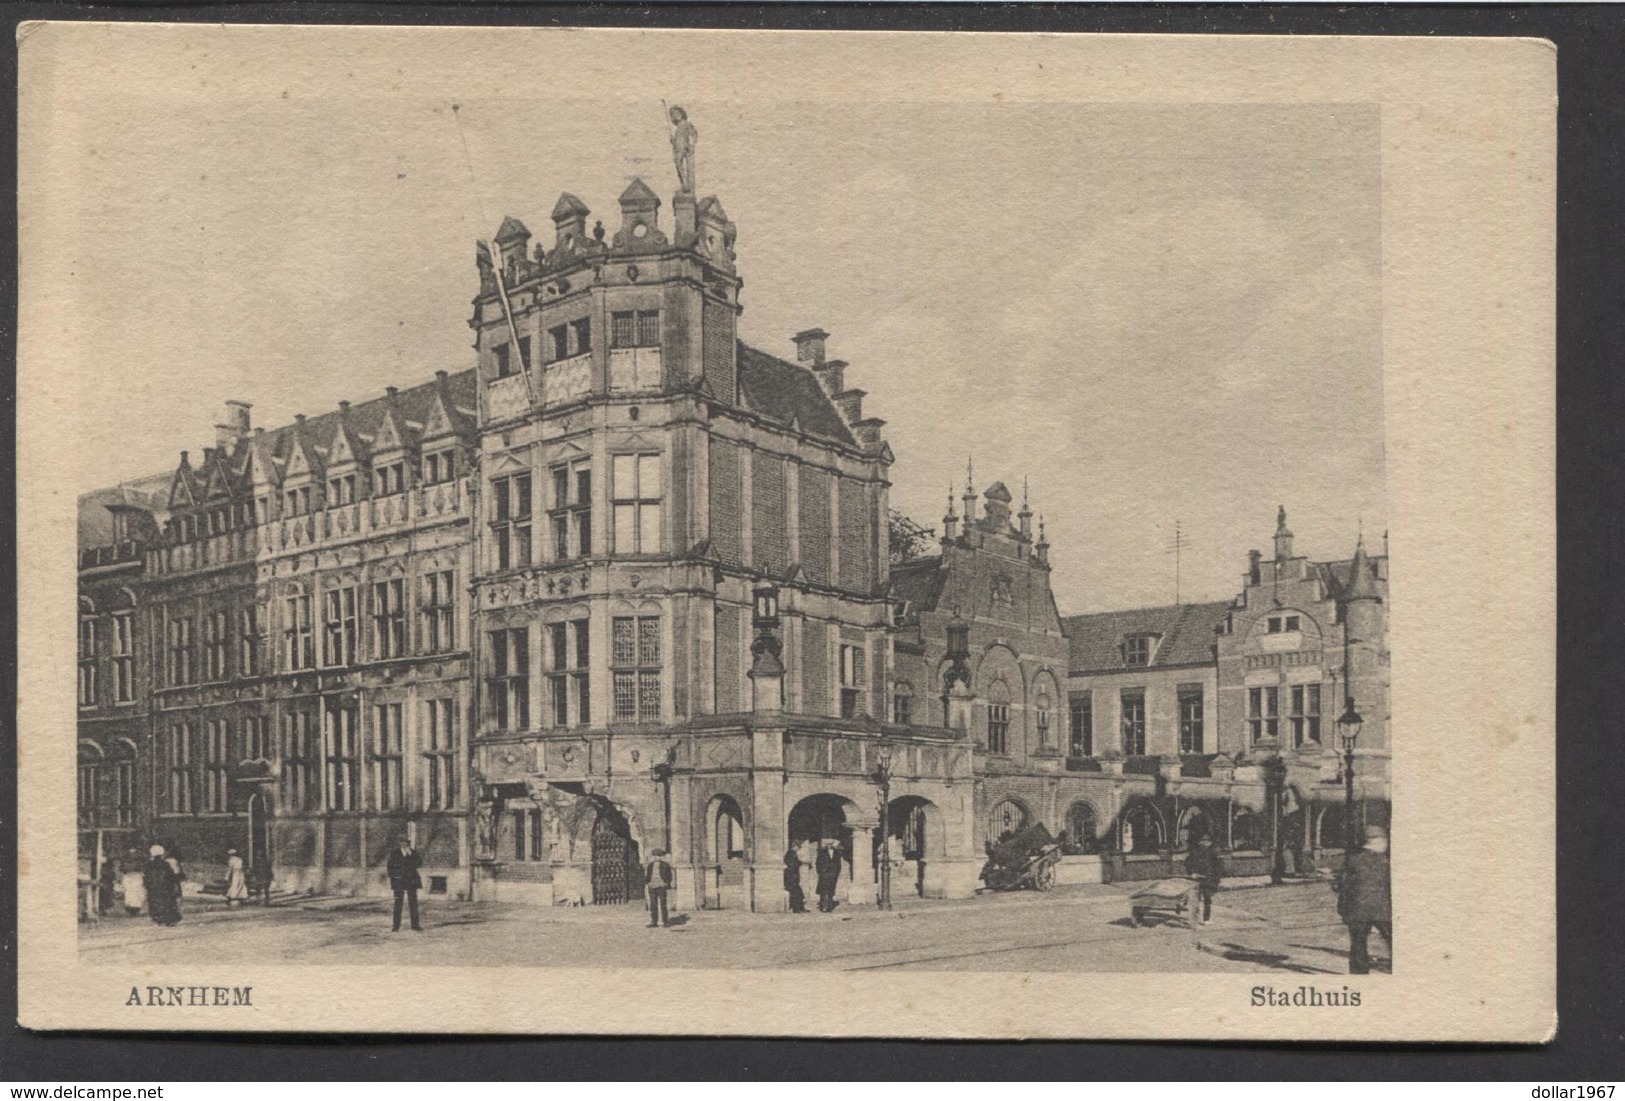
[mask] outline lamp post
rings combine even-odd
[[[878,788],[879,800],[880,843],[879,909],[891,910],[891,874],[889,817],[892,747],[889,742],[882,740],[877,745],[876,766],[870,776]]]
[[[1363,718],[1355,708],[1353,698],[1347,699],[1345,713],[1337,719],[1336,723],[1343,750],[1343,770],[1345,782],[1345,859],[1357,846],[1354,817],[1354,749],[1363,724]]]
[[[669,747],[664,759],[654,764],[651,769],[651,776],[654,782],[661,787],[662,799],[664,851],[669,855],[672,849],[672,804],[671,781],[675,769],[676,745]]]
[[[1281,818],[1281,809],[1289,768],[1279,753],[1279,741],[1272,735],[1259,740],[1254,746],[1270,754],[1262,765],[1266,789],[1266,800],[1270,817],[1270,845],[1269,872],[1272,885],[1283,884],[1285,877],[1284,841]]]

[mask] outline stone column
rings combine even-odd
[[[670,781],[671,819],[671,859],[675,882],[669,901],[672,909],[690,911],[701,909],[701,864],[704,858],[697,850],[704,842],[697,837],[692,820],[692,777],[684,773],[675,773]],[[654,835],[659,838],[662,832],[662,826],[657,820]]]
[[[877,824],[849,824],[852,842],[851,878],[848,890],[848,903],[854,905],[875,905],[877,900],[873,858],[874,832]]]
[[[788,898],[783,885],[783,856],[788,846],[784,772],[782,763],[784,730],[777,727],[752,731],[752,806],[748,852],[750,865],[747,874],[747,888],[752,912],[778,913],[788,909]]]

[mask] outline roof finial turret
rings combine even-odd
[[[951,542],[956,536],[958,518],[955,514],[954,507],[953,485],[950,483],[947,494],[947,510],[943,518],[943,543]]]
[[[1363,542],[1363,532],[1357,541],[1357,545],[1350,565],[1348,581],[1343,594],[1344,602],[1364,600],[1380,600]]]
[[[1277,529],[1274,538],[1276,562],[1281,562],[1293,557],[1293,533],[1288,529],[1284,504],[1278,507]]]
[[[1032,534],[1031,525],[1032,511],[1029,504],[1029,492],[1028,479],[1024,474],[1023,483],[1022,505],[1018,513],[1019,529],[1023,540],[1031,541]]]

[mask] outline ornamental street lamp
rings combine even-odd
[[[1337,719],[1336,723],[1343,750],[1343,768],[1345,783],[1345,859],[1357,846],[1354,813],[1354,751],[1363,723],[1363,718],[1355,708],[1353,698],[1348,697],[1344,714]]]
[[[881,848],[880,857],[880,882],[879,908],[885,910],[892,909],[891,896],[890,822],[889,813],[892,747],[888,741],[881,741],[877,744],[876,765],[870,776],[878,788]]]
[[[753,590],[754,606],[753,622],[758,631],[772,631],[780,625],[779,608],[779,588],[765,577]]]
[[[1279,752],[1279,743],[1273,736],[1269,736],[1254,744],[1270,754],[1263,764],[1267,804],[1270,816],[1270,876],[1272,885],[1281,885],[1285,878],[1284,832],[1281,812],[1288,774],[1288,767]]]
[[[969,687],[970,681],[969,662],[969,625],[960,618],[956,611],[946,628],[947,644],[945,657],[949,663],[943,674],[943,726],[952,726],[952,721],[949,711],[949,700],[955,680]]]

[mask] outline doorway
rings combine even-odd
[[[592,901],[594,905],[622,904],[642,901],[642,871],[638,845],[632,837],[629,824],[624,816],[610,804],[599,803],[591,835],[591,867]]]

